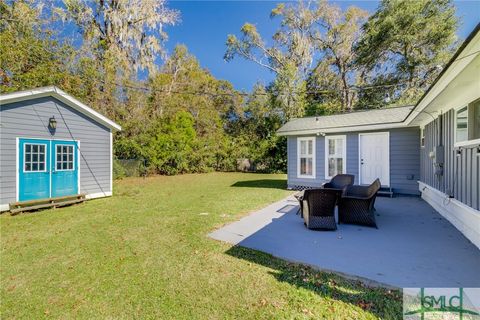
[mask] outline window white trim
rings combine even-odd
[[[80,163],[81,155],[80,144],[80,140],[75,140],[76,144],[77,157],[76,162],[76,163],[78,170],[77,169],[78,181],[77,190],[78,194],[79,194],[83,193],[81,191],[81,167]]]
[[[113,134],[111,129],[109,134],[110,150],[110,154],[109,152],[110,160],[110,182],[109,184],[110,188],[110,192],[113,192]]]
[[[67,171],[65,172],[71,171],[75,171],[76,167],[77,167],[76,162],[77,159],[76,158],[75,153],[76,149],[75,145],[67,144],[57,144],[55,145],[54,156],[54,161],[53,166],[54,170],[52,170],[58,172]],[[73,148],[72,149],[72,169],[58,169],[57,166],[58,159],[57,158],[57,147],[60,147],[58,146],[62,147],[64,146]],[[63,168],[63,158],[61,161]],[[67,157],[67,163],[69,162]]]
[[[420,127],[420,148],[425,148],[425,129],[424,127]]]
[[[325,170],[325,180],[333,178],[332,176],[329,176],[328,171],[328,161],[329,157],[328,142],[329,140],[338,139],[342,139],[343,141],[342,155],[343,163],[343,172],[341,173],[345,174],[346,173],[347,161],[346,147],[347,141],[347,136],[345,135],[336,135],[332,136],[325,136],[324,142],[324,148],[325,154],[324,152],[325,162],[324,168]]]
[[[52,198],[52,170],[51,172],[52,162],[51,164],[52,159],[50,159],[49,164],[48,173],[49,171],[49,198]],[[52,140],[49,140],[49,149],[51,152],[52,148]]]
[[[297,177],[300,178],[315,179],[316,177],[316,137],[314,136],[312,137],[297,137]],[[301,143],[303,141],[312,141],[312,156],[311,154],[312,162],[312,175],[305,175],[300,173],[300,166],[301,158],[302,158],[300,153]]]
[[[15,201],[18,202],[19,200],[19,171],[20,173],[19,166],[20,161],[19,156],[19,151],[20,153],[19,146],[19,137],[16,137],[16,158],[15,162],[16,166],[16,171],[15,178],[16,182],[15,185],[16,189],[15,196],[16,194]]]
[[[23,151],[22,149],[23,155],[22,172],[23,174],[42,173],[48,172],[47,167],[49,163],[48,160],[48,151],[47,144],[43,143],[39,143],[25,142],[23,145]],[[32,145],[41,146],[39,145],[44,146],[45,153],[44,154],[44,170],[33,170],[27,171],[25,170],[26,156],[26,147],[27,145],[34,146]],[[33,159],[31,159],[30,163],[33,164]],[[39,164],[40,162],[38,159],[37,163]],[[31,152],[31,156],[33,156],[32,151]]]
[[[456,147],[460,145],[461,144],[465,144],[463,143],[468,142],[469,119],[469,110],[468,103],[467,105],[463,105],[454,109],[454,146]],[[462,109],[463,109],[466,108],[467,118],[467,126],[466,130],[467,134],[467,140],[457,141],[457,132],[458,116],[458,112]]]
[[[480,144],[480,138],[470,139],[470,126],[475,124],[471,122],[475,121],[470,118],[471,110],[470,108],[472,108],[474,104],[478,101],[478,99],[468,103],[454,108],[454,147],[465,147]],[[457,112],[464,108],[466,108],[467,116],[467,139],[462,141],[457,141]]]
[[[480,139],[474,139],[472,140],[467,140],[459,142],[454,144],[454,147],[468,147],[478,145],[480,145]]]

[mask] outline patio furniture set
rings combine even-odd
[[[347,174],[339,174],[332,178],[330,182],[324,183],[320,188],[304,190],[295,196],[299,202],[300,206],[299,212],[304,221],[305,226],[309,229],[318,230],[337,230],[337,225],[335,215],[335,208],[338,207],[338,224],[353,224],[373,227],[377,228],[374,212],[375,210],[374,206],[377,193],[382,185],[377,178],[371,185],[367,186],[353,185],[355,176]]]

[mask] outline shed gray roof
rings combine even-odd
[[[333,115],[313,117],[309,117],[293,119],[282,126],[277,132],[281,135],[287,135],[304,134],[318,132],[331,132],[352,131],[362,130],[374,129],[378,127],[383,128],[400,126],[415,106],[403,106],[401,107],[395,107],[387,108]]]

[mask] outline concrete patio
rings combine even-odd
[[[307,264],[323,270],[331,271],[372,282],[395,287],[480,287],[480,250],[467,240],[464,236],[422,199],[415,197],[377,198],[376,204],[378,229],[349,225],[339,225],[337,231],[312,231],[305,228],[302,219],[297,215],[298,203],[293,197],[289,197],[249,215],[240,220],[213,232],[209,236],[215,239],[262,251],[287,260]]]

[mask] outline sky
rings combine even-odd
[[[217,78],[230,81],[237,90],[249,91],[257,81],[267,85],[274,78],[274,74],[252,62],[244,60],[240,57],[235,57],[233,61],[228,62],[224,61],[223,57],[226,48],[225,44],[228,34],[234,34],[238,36],[241,26],[246,22],[255,24],[259,32],[266,41],[270,40],[279,24],[279,18],[270,19],[270,12],[276,5],[278,1],[168,1],[167,6],[180,12],[181,20],[176,26],[170,26],[165,29],[169,36],[166,45],[168,52],[172,52],[176,44],[185,44],[191,53],[195,55],[200,62],[201,66],[207,69]],[[480,0],[474,1],[454,1],[461,23],[458,33],[459,39],[465,39],[468,35],[480,21]],[[371,13],[375,11],[379,1],[336,1],[338,5],[343,8],[353,5],[357,6]]]

